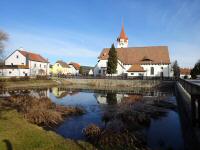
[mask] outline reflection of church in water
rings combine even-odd
[[[135,101],[135,102],[139,100],[142,100],[142,98],[149,97],[158,99],[162,97],[168,96],[172,96],[171,94],[163,92],[155,91],[150,91],[152,92],[141,93],[143,94],[139,93],[134,93],[136,94],[132,93],[131,94],[123,93],[111,93],[113,92],[109,93],[110,92],[106,93],[94,93],[94,96],[99,104],[110,104],[108,103],[114,104],[118,104],[131,100],[131,101]]]
[[[142,99],[142,95],[138,94],[132,94],[116,93],[111,93],[107,92],[109,93],[94,93],[94,97],[96,98],[97,102],[97,103],[102,104],[119,104],[124,102],[125,101],[131,100],[134,101],[139,101],[137,100]]]

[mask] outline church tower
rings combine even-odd
[[[128,46],[128,36],[127,38],[126,34],[124,30],[124,24],[122,24],[122,27],[121,32],[118,38],[117,39],[117,48],[127,48]]]

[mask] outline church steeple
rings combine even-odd
[[[124,29],[124,23],[122,23],[122,27],[121,32],[118,38],[117,37],[117,41],[118,43],[117,48],[124,48],[128,47],[128,37],[127,37],[125,32]]]

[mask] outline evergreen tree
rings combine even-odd
[[[196,79],[198,74],[199,76],[200,74],[200,59],[195,65],[193,69],[191,71],[191,77],[194,79]]]
[[[109,51],[109,56],[107,66],[107,73],[113,75],[111,74],[115,74],[117,71],[117,52],[114,45],[113,43]]]
[[[176,59],[173,65],[174,78],[175,77],[177,80],[180,76],[180,68]]]

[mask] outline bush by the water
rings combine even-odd
[[[53,103],[52,103],[50,99],[45,97],[43,98],[38,98],[30,96],[11,96],[7,101],[6,105],[8,105],[12,107],[12,108],[16,108],[17,110],[23,114],[24,118],[25,118],[32,123],[44,126],[47,126],[52,127],[57,125],[61,122],[63,121],[64,117],[68,116],[69,115],[79,115],[84,113],[84,111],[82,108],[76,107],[66,107],[57,105]]]
[[[135,135],[128,132],[128,130],[118,131],[114,131],[110,129],[102,129],[96,125],[94,124],[92,124],[83,129],[83,131],[84,135],[94,144],[101,149],[107,149],[124,150],[122,149],[131,150],[136,150],[140,149],[141,150],[145,150],[147,149],[145,145],[146,145],[143,141],[138,139]]]
[[[85,128],[83,130],[83,134],[90,140],[94,142],[97,142],[99,138],[101,133],[101,129],[96,125],[95,124],[91,124],[89,125]]]

